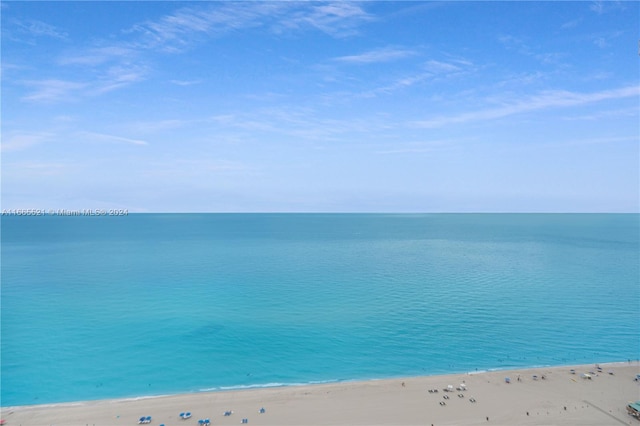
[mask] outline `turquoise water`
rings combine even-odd
[[[352,214],[137,214],[124,217],[2,217],[2,406],[153,395],[193,391],[419,375],[530,366],[617,361],[640,358],[639,216],[635,214],[436,214],[412,215]]]

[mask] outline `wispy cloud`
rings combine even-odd
[[[217,2],[211,5],[203,6],[186,7],[153,21],[148,21],[134,25],[127,33],[139,34],[140,38],[132,44],[136,47],[146,49],[156,49],[168,52],[179,52],[189,48],[204,36],[221,36],[230,32],[264,25],[264,17],[279,16],[281,10],[289,7],[286,3],[252,3],[233,2],[227,3]]]
[[[523,100],[516,101],[503,106],[449,116],[441,116],[419,121],[414,123],[417,127],[430,128],[442,127],[446,125],[503,118],[512,115],[543,109],[575,106],[593,103],[611,99],[617,99],[640,96],[640,86],[629,86],[621,88],[591,93],[579,93],[567,91],[546,91]]]
[[[77,97],[81,90],[87,87],[87,83],[60,80],[56,79],[47,79],[39,81],[25,81],[24,84],[31,88],[31,92],[22,97],[22,100],[31,102],[48,103],[56,102],[62,100],[71,100]]]
[[[599,15],[601,15],[613,11],[625,10],[627,1],[611,0],[606,0],[602,1],[592,1],[589,6],[589,10]],[[630,2],[628,3],[632,4],[635,2]]]
[[[100,76],[98,80],[95,83],[92,92],[94,94],[100,94],[108,92],[128,85],[143,80],[146,73],[146,68],[138,65],[117,65],[109,68],[104,75]]]
[[[319,30],[334,37],[344,37],[357,34],[357,30],[358,26],[366,22],[371,22],[374,18],[362,8],[360,3],[346,2],[337,2],[329,4],[314,5],[310,8],[303,4],[303,8],[285,17],[278,22],[276,27],[282,27],[290,29],[303,29],[311,27]]]
[[[636,134],[636,136],[609,137],[589,138],[585,139],[583,138],[579,139],[569,140],[562,142],[563,145],[572,146],[596,145],[605,144],[615,144],[626,143],[630,142],[637,143],[639,142],[639,138]]]
[[[180,86],[187,86],[196,85],[202,83],[202,80],[170,80],[171,83]]]
[[[640,113],[637,107],[632,107],[628,108],[599,111],[589,114],[585,114],[568,116],[564,117],[564,120],[571,121],[595,121],[605,119],[615,118],[634,117],[638,117]]]
[[[232,132],[225,136],[239,141],[253,139],[258,135],[278,135],[288,138],[294,138],[301,142],[324,142],[347,141],[355,134],[364,134],[382,132],[389,129],[389,122],[382,117],[374,121],[369,117],[345,119],[330,117],[320,113],[313,108],[302,108],[298,106],[292,107],[275,107],[259,108],[253,111],[243,111],[238,113],[217,115],[209,117],[207,121],[211,126],[215,126],[217,132],[226,131]]]
[[[418,52],[406,49],[388,48],[381,49],[373,50],[355,55],[343,56],[334,58],[335,61],[348,63],[361,64],[388,62],[414,55]]]
[[[85,131],[80,131],[82,132],[77,132],[77,136],[86,140],[102,142],[119,143],[126,143],[130,144],[143,146],[144,145],[148,145],[148,142],[142,140],[127,138],[119,136],[100,133]]]
[[[598,14],[602,14],[604,11],[604,5],[602,1],[594,1],[590,3],[589,9],[592,11]]]
[[[319,5],[314,3],[300,2],[215,2],[211,5],[201,6],[185,7],[155,20],[150,20],[135,25],[125,32],[132,34],[137,34],[140,38],[131,44],[137,48],[161,50],[167,52],[179,52],[191,48],[193,44],[207,37],[220,37],[226,34],[244,29],[261,27],[268,31],[279,33],[295,30],[304,30],[314,28],[332,36],[340,37],[356,33],[357,26],[373,18],[359,4],[348,2],[339,2]]]
[[[462,59],[454,59],[446,61],[430,60],[424,63],[417,72],[399,77],[386,85],[369,90],[361,94],[362,97],[373,97],[382,94],[387,94],[429,81],[434,81],[438,79],[451,78],[473,72],[475,66],[472,62]]]
[[[29,133],[17,132],[15,133],[11,133],[3,136],[1,147],[2,152],[10,152],[23,150],[46,141],[52,137],[49,133]]]
[[[56,79],[34,80],[22,81],[31,91],[21,98],[24,101],[38,103],[52,103],[66,101],[75,101],[83,97],[100,95],[145,79],[146,69],[141,66],[132,65],[128,66],[120,65],[114,65],[105,70],[102,74],[94,75],[94,80],[82,81],[69,81]]]
[[[178,53],[189,49],[204,40],[251,28],[261,28],[269,32],[297,31],[318,29],[332,36],[343,36],[353,32],[358,25],[371,18],[358,3],[336,3],[326,4],[282,2],[215,2],[211,4],[200,4],[181,8],[160,18],[139,23],[122,32],[127,37],[111,44],[108,40],[98,40],[95,45],[84,50],[64,53],[57,58],[57,65],[86,67],[83,81],[73,81],[57,78],[26,81],[22,82],[32,90],[22,97],[23,101],[49,103],[72,100],[82,97],[100,95],[147,79],[149,65],[144,63],[142,59],[148,51],[158,51],[166,53]],[[66,34],[40,21],[30,21],[29,23],[19,22],[19,28],[30,33],[60,38],[66,37]],[[170,83],[182,86],[197,85],[201,80],[175,80]],[[386,52],[390,56],[403,54]],[[378,60],[384,55],[379,53]]]
[[[578,18],[566,22],[564,23],[559,27],[562,29],[569,29],[577,27],[581,22],[582,20],[582,18]]]
[[[107,46],[90,48],[80,54],[76,52],[69,54],[65,54],[58,59],[58,63],[61,65],[83,65],[94,66],[113,61],[121,61],[124,59],[134,56],[138,53],[133,49],[123,46],[112,45],[114,46]]]
[[[68,38],[68,33],[54,26],[39,20],[19,20],[15,19],[10,22],[16,27],[15,35],[11,36],[13,40],[18,41],[32,42],[32,40],[23,38],[26,37],[32,38],[41,37],[49,37],[57,39],[64,40]]]
[[[592,35],[592,40],[595,45],[600,48],[603,49],[610,47],[614,42],[615,44],[615,39],[620,37],[624,33],[621,31],[612,31],[612,32],[596,34]]]
[[[513,51],[525,56],[531,57],[543,64],[547,64],[562,65],[561,60],[566,57],[566,54],[558,52],[541,51],[540,47],[532,44],[530,40],[525,39],[511,35],[503,35],[498,37],[498,41],[508,50]]]

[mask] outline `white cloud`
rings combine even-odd
[[[198,84],[202,83],[202,80],[170,80],[171,83],[180,86],[189,86]]]
[[[598,14],[602,14],[604,11],[604,5],[602,1],[595,1],[591,3],[589,9],[594,12]]]
[[[205,7],[201,6],[185,7],[158,19],[137,24],[125,32],[141,36],[131,45],[144,49],[156,49],[168,52],[180,52],[189,48],[204,37],[219,37],[231,32],[251,28],[263,27],[268,31],[280,32],[314,28],[336,37],[353,34],[358,25],[372,19],[357,3],[343,2],[319,5],[315,3],[299,2],[215,2]]]
[[[227,3],[217,2],[207,7],[190,7],[182,8],[157,20],[144,22],[136,25],[126,32],[139,34],[141,38],[133,44],[139,48],[162,50],[168,52],[177,52],[187,49],[201,36],[219,36],[235,30],[263,25],[263,18],[278,15],[280,10],[289,5],[282,3],[252,3],[233,2]]]
[[[89,85],[86,83],[67,81],[55,79],[45,79],[47,80],[35,81],[29,81],[23,82],[28,86],[30,86],[33,90],[21,99],[25,101],[48,103],[73,99],[78,96],[80,91]]]
[[[563,29],[569,29],[577,27],[581,22],[583,20],[580,18],[576,19],[574,19],[566,22],[562,24],[560,28]]]
[[[61,56],[58,60],[59,65],[83,65],[94,66],[116,60],[120,61],[122,59],[134,56],[136,52],[133,49],[122,46],[112,45],[114,46],[108,46],[91,48],[79,54]]]
[[[114,135],[105,134],[93,132],[83,131],[77,133],[77,136],[92,141],[117,143],[122,142],[130,144],[143,146],[144,145],[148,145],[148,142],[141,140],[122,137]]]
[[[435,73],[447,73],[456,72],[461,70],[460,66],[450,62],[445,62],[434,60],[429,60],[425,65],[425,69],[430,72]]]
[[[441,127],[445,125],[475,121],[489,120],[501,118],[521,113],[543,109],[583,105],[610,99],[617,99],[640,96],[640,86],[630,86],[621,88],[592,93],[579,93],[567,91],[547,91],[537,95],[531,96],[527,99],[515,101],[507,104],[504,106],[448,116],[441,116],[415,122],[418,127],[429,128]]]
[[[16,20],[11,21],[18,29],[18,34],[31,36],[34,37],[49,37],[64,40],[68,38],[68,34],[64,31],[54,26],[38,20],[28,20],[26,21]]]
[[[356,55],[342,56],[333,59],[336,61],[350,63],[363,64],[385,62],[404,58],[409,56],[416,55],[415,51],[404,49],[385,48],[381,49],[373,50]]]
[[[38,81],[30,80],[22,83],[31,88],[31,92],[20,98],[24,101],[39,103],[51,103],[76,100],[82,97],[100,95],[143,80],[146,74],[146,68],[133,65],[129,66],[119,65],[115,65],[110,67],[100,75],[95,76],[94,80],[81,82],[55,79],[47,79]]]
[[[274,27],[277,31],[282,28],[291,29],[297,29],[314,28],[334,37],[343,37],[353,35],[357,33],[357,27],[363,23],[373,20],[373,17],[360,7],[360,3],[346,2],[337,2],[332,4],[315,5],[314,3],[302,3],[303,8],[279,20]],[[306,7],[308,4],[314,4],[311,8]]]
[[[458,59],[447,61],[429,60],[422,66],[422,70],[416,73],[397,78],[389,84],[369,90],[361,94],[362,97],[374,97],[380,94],[389,94],[424,82],[441,78],[449,78],[468,73],[473,71],[473,63],[462,59]]]
[[[142,80],[145,78],[146,70],[144,67],[132,65],[118,65],[110,67],[95,83],[91,91],[92,94],[102,94]]]

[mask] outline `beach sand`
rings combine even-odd
[[[627,414],[626,407],[629,402],[640,400],[640,383],[633,380],[640,371],[637,360],[629,363],[601,364],[602,371],[598,371],[595,365],[570,366],[396,379],[217,392],[196,393],[128,400],[110,400],[36,406],[2,407],[2,416],[7,425],[38,426],[42,425],[99,426],[135,425],[141,416],[153,416],[151,425],[182,426],[198,425],[198,419],[210,418],[213,425],[237,425],[246,417],[249,425],[505,425],[640,425],[639,421]],[[187,420],[179,419],[179,412],[191,411],[193,417]],[[582,378],[581,373],[595,372],[590,379]],[[453,392],[443,392],[448,385],[454,386]],[[466,391],[454,390],[464,382]],[[227,409],[234,412],[229,416],[222,415]],[[266,412],[258,413],[262,406]],[[438,393],[428,391],[437,388]]]

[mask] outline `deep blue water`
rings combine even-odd
[[[640,358],[640,215],[630,214],[136,214],[123,217],[2,217],[1,406],[152,395],[238,387],[394,377],[529,366],[616,361]]]

